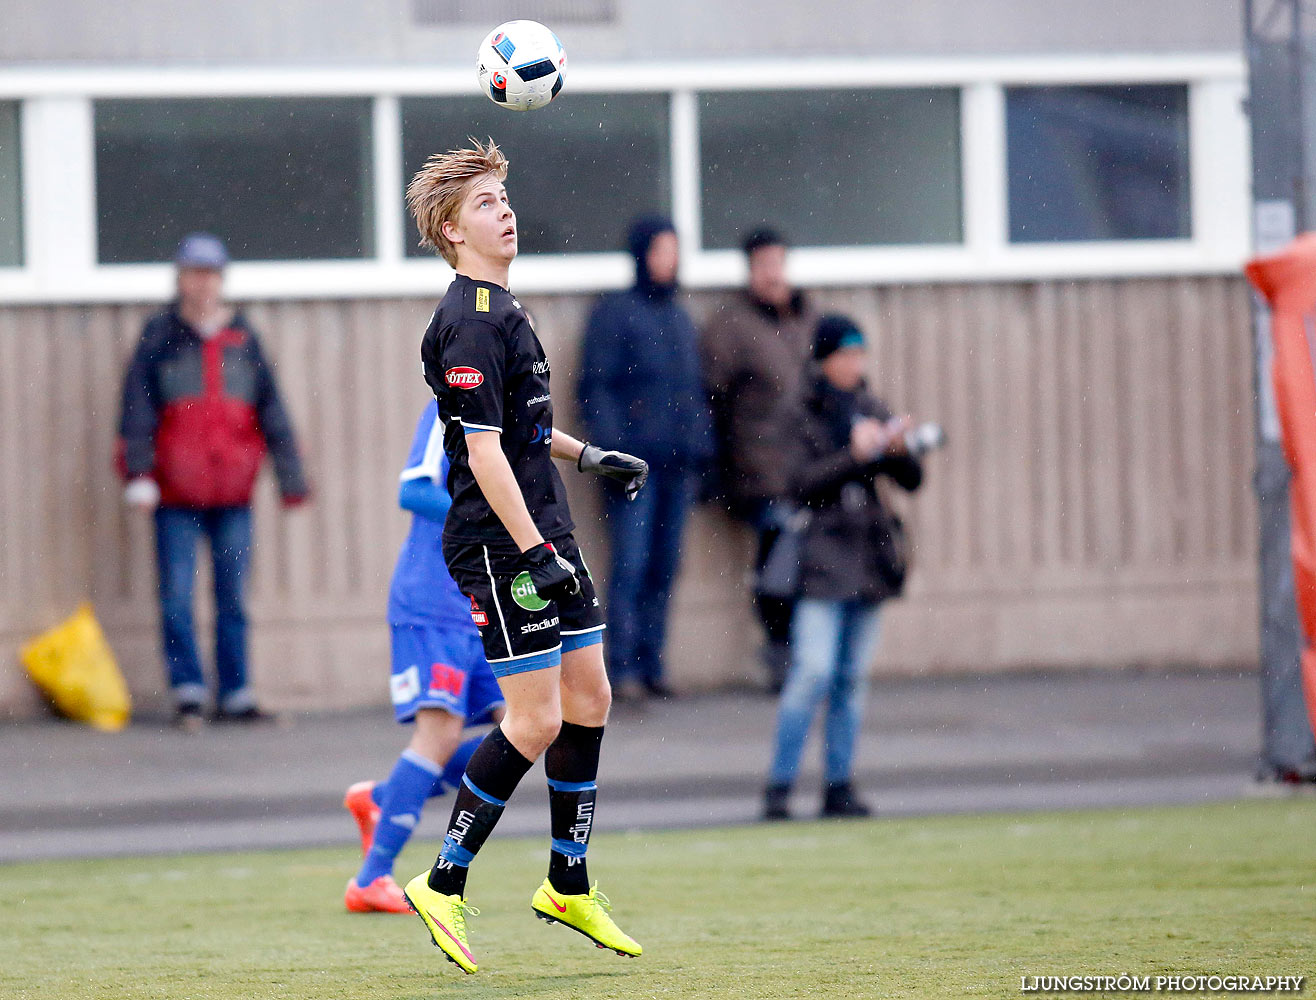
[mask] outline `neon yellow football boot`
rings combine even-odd
[[[609,949],[624,957],[637,957],[642,954],[642,946],[618,928],[609,914],[611,903],[597,888],[596,882],[586,894],[567,895],[556,892],[547,878],[532,897],[532,909],[541,920],[563,924],[593,940],[599,948]]]
[[[480,910],[469,905],[462,897],[438,893],[428,886],[429,871],[425,871],[411,880],[403,891],[407,900],[426,925],[434,944],[442,950],[446,957],[468,974],[476,973],[478,966],[468,945],[466,929],[466,915],[478,916]]]

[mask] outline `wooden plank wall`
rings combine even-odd
[[[907,597],[889,606],[877,671],[948,672],[1059,666],[1252,665],[1257,649],[1250,342],[1246,292],[1238,278],[1182,279],[857,288],[814,293],[820,306],[851,312],[873,336],[873,381],[896,408],[945,424],[952,444],[930,460],[926,487],[908,507],[916,561]],[[388,645],[383,616],[388,580],[406,518],[395,506],[396,477],[425,394],[416,347],[433,302],[371,300],[260,303],[246,311],[263,333],[307,453],[316,493],[309,509],[281,512],[267,475],[257,497],[257,554],[252,578],[253,676],[267,703],[296,708],[329,708],[384,702]],[[111,466],[121,369],[150,306],[0,307],[0,714],[25,715],[40,707],[16,660],[20,642],[92,599],[142,707],[163,705],[149,521],[124,510]],[[743,589],[749,538],[715,512],[704,510],[694,518],[674,610],[669,659],[675,685],[692,689],[757,679],[754,630]],[[559,425],[574,428],[571,384],[588,297],[529,299],[554,366]],[[591,521],[597,508],[590,484],[568,474],[582,539],[596,569],[606,567],[606,542]],[[716,307],[723,292],[691,297],[697,317]]]

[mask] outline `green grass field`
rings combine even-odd
[[[646,948],[639,960],[621,959],[565,929],[535,921],[527,904],[546,864],[546,843],[494,837],[473,870],[468,891],[484,914],[471,922],[472,943],[482,970],[469,978],[443,960],[413,916],[348,916],[340,895],[356,861],[348,850],[313,850],[18,865],[0,868],[0,997],[57,998],[472,998],[801,997],[1019,996],[1024,975],[1201,973],[1316,974],[1316,800],[1257,800],[1206,807],[759,826],[701,831],[597,835],[591,848],[592,870],[616,905],[614,915]],[[408,848],[398,872],[412,874],[429,865],[435,845],[425,841]]]

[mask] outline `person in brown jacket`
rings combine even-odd
[[[788,478],[817,317],[800,291],[792,288],[786,277],[787,246],[781,234],[763,228],[750,234],[744,244],[748,267],[748,289],[713,313],[702,332],[702,349],[714,418],[721,480],[717,488],[730,514],[753,528],[758,536],[757,568],[761,569],[789,513]],[[767,637],[762,657],[772,691],[779,692],[790,662],[789,639],[793,600],[756,593],[756,609]]]

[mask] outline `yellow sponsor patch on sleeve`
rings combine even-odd
[[[477,287],[476,292],[476,301],[475,308],[477,312],[484,312],[486,313],[490,311],[490,300],[489,289],[482,287]]]

